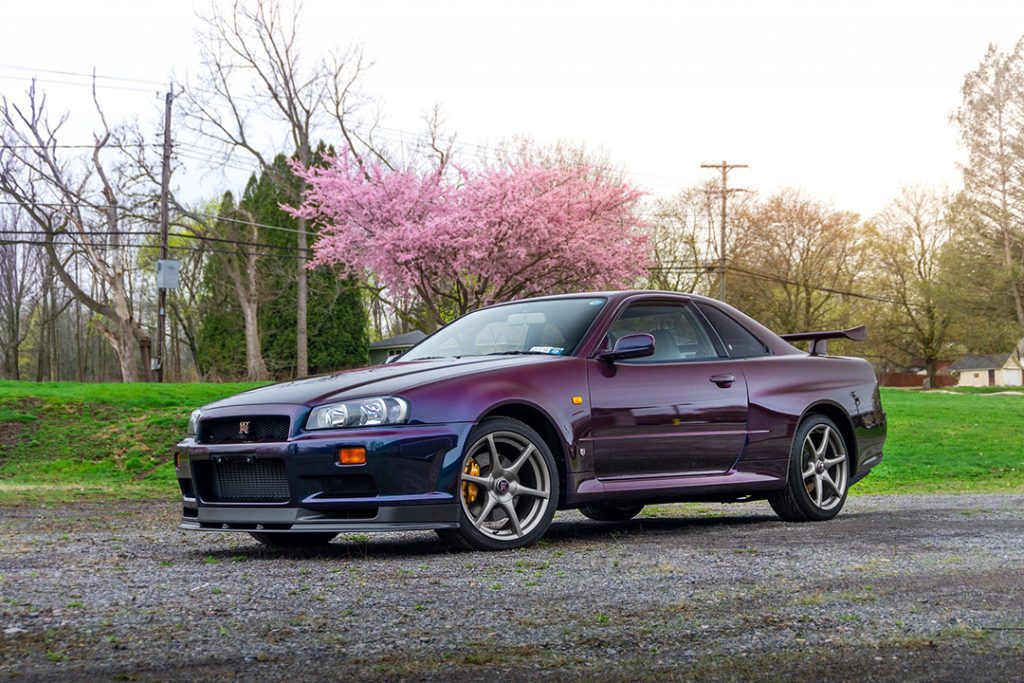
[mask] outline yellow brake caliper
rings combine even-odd
[[[473,503],[477,499],[479,486],[471,482],[463,482],[463,497],[467,504]],[[481,470],[479,465],[473,458],[469,458],[465,468],[464,473],[473,476],[480,476]]]

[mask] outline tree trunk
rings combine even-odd
[[[246,353],[248,376],[249,380],[258,381],[267,379],[269,373],[261,353],[261,348],[258,325],[258,306],[255,300],[244,297],[240,301],[243,314],[246,345]]]
[[[936,359],[928,359],[926,362],[926,367],[928,388],[933,389],[939,388],[937,385],[937,363]]]

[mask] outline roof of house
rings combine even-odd
[[[368,346],[372,349],[393,348],[411,347],[423,339],[428,335],[418,330],[414,330],[394,337],[373,342]]]
[[[955,361],[950,368],[952,370],[982,370],[1002,368],[1006,363],[1012,354],[1010,353],[1004,353],[1000,354],[980,355],[967,355],[960,358]]]

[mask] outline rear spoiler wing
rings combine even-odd
[[[844,330],[796,333],[780,335],[782,339],[788,342],[805,341],[811,341],[809,352],[813,355],[827,355],[827,340],[844,338],[856,341],[863,341],[867,336],[867,329],[865,325],[861,325]]]

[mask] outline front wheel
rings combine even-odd
[[[313,532],[279,533],[250,532],[251,536],[260,543],[270,548],[282,550],[313,549],[326,545],[338,534],[331,532]]]
[[[460,528],[438,531],[439,537],[458,549],[501,550],[530,546],[541,538],[549,526],[558,504],[559,477],[553,454],[537,432],[522,422],[508,418],[492,418],[482,422],[471,433],[463,458],[459,486],[460,510]]]
[[[768,500],[774,511],[784,520],[797,522],[830,520],[835,517],[844,505],[848,491],[850,460],[843,437],[835,423],[823,415],[815,414],[805,419],[798,427],[791,450],[789,475],[786,488],[769,495]]]

